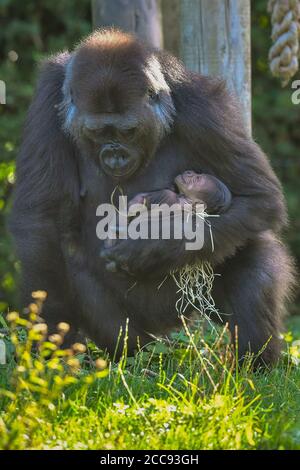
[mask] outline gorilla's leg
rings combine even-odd
[[[74,264],[71,268],[74,294],[78,308],[78,312],[81,332],[94,341],[100,349],[105,350],[111,354],[111,356],[120,357],[125,346],[125,339],[128,353],[132,353],[137,349],[139,344],[143,345],[147,341],[151,338],[142,331],[137,329],[133,318],[131,312],[126,310],[126,305],[118,299],[118,293],[113,289],[111,290],[109,283],[102,282],[85,267],[81,264],[81,269],[75,269]]]
[[[21,300],[23,308],[33,301],[31,295],[33,291],[42,290],[47,292],[47,297],[42,307],[41,316],[46,322],[48,327],[48,334],[57,333],[57,325],[61,322],[65,322],[69,324],[70,328],[64,339],[63,347],[67,347],[76,342],[80,341],[80,336],[78,332],[78,328],[76,314],[76,308],[69,296],[67,279],[63,275],[63,266],[60,271],[54,271],[45,269],[39,265],[35,265],[31,260],[27,263],[23,261],[24,278],[21,290],[22,295]]]
[[[57,232],[52,222],[41,217],[26,215],[26,219],[22,219],[22,215],[11,220],[10,226],[14,234],[17,251],[18,256],[21,262],[22,274],[19,304],[21,309],[27,306],[33,301],[32,296],[32,291],[42,290],[47,292],[47,297],[42,307],[41,317],[45,320],[48,326],[49,334],[57,332],[57,325],[60,321],[69,323],[71,327],[69,332],[66,336],[64,345],[69,345],[70,343],[78,341],[77,329],[77,321],[75,311],[75,307],[71,293],[63,258],[59,244],[57,240]]]
[[[237,330],[238,352],[240,359],[248,352],[256,354],[268,343],[266,347],[257,359],[256,364],[274,364],[279,357],[281,344],[279,336],[282,329],[282,319],[293,281],[293,270],[292,263],[284,247],[275,237],[272,233],[265,232],[256,240],[251,242],[232,259],[226,263],[226,268],[223,274],[224,290],[227,308],[229,326],[234,342]]]

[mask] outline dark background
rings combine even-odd
[[[5,310],[8,305],[13,306],[16,300],[16,283],[19,267],[13,253],[13,249],[5,227],[5,223],[10,205],[10,197],[14,180],[14,164],[19,145],[24,116],[33,92],[38,60],[45,56],[67,48],[73,48],[78,41],[92,30],[90,0],[66,0],[58,2],[51,0],[0,0],[0,80],[5,81],[7,89],[7,105],[0,105],[0,311]],[[290,87],[282,89],[279,82],[272,77],[268,69],[268,51],[271,43],[270,36],[271,28],[269,15],[266,10],[268,0],[256,0],[252,5],[252,60],[253,82],[253,129],[254,137],[270,157],[276,172],[283,184],[290,215],[290,226],[285,235],[299,267],[300,263],[300,216],[298,210],[300,199],[300,105],[293,105],[291,101],[292,91]],[[297,313],[298,308],[296,303],[292,308],[292,313]],[[300,71],[295,78],[300,78]]]

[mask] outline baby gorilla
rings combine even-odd
[[[165,189],[148,192],[139,193],[128,202],[128,212],[129,222],[134,219],[137,215],[152,209],[151,205],[160,205],[165,204],[168,206],[178,205],[189,211],[195,209],[195,204],[202,204],[207,214],[220,214],[226,212],[230,205],[232,198],[231,193],[225,184],[215,177],[207,174],[198,174],[190,170],[178,175],[175,179],[174,189]],[[117,239],[112,238],[108,238],[105,242],[105,247],[111,247],[117,243]],[[127,227],[119,225],[117,231],[117,238],[121,232],[127,232]],[[110,271],[116,271],[115,265],[112,261],[107,268]]]
[[[177,192],[170,189],[165,189],[144,193],[137,194],[129,203],[129,216],[131,215],[130,208],[135,204],[140,204],[145,206],[145,210],[150,209],[152,204],[166,204],[170,206],[174,204],[187,205],[203,204],[205,209],[208,214],[220,214],[225,212],[230,206],[232,197],[230,192],[226,185],[214,176],[206,174],[198,174],[193,171],[186,171],[175,178],[175,185]]]

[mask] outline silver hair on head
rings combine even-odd
[[[152,103],[154,111],[162,125],[162,126],[167,133],[172,125],[175,113],[175,109],[173,101],[171,95],[171,91],[169,86],[166,81],[159,62],[157,58],[153,54],[148,60],[144,71],[150,83],[150,85],[154,92],[157,96],[157,100]]]
[[[75,118],[77,114],[77,108],[73,102],[70,84],[72,76],[72,72],[74,59],[74,55],[72,55],[65,67],[65,77],[62,89],[63,95],[63,99],[59,106],[59,112],[63,119],[63,130],[67,133],[75,137],[76,132],[76,126],[73,125]]]

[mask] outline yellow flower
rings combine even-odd
[[[49,341],[57,345],[61,345],[63,343],[63,339],[61,335],[57,334],[53,334],[49,336]]]
[[[78,359],[74,358],[69,358],[67,361],[68,366],[74,369],[78,369],[80,367],[80,363]]]
[[[42,290],[40,290],[32,292],[32,298],[36,300],[38,300],[45,301],[47,297],[47,292]]]
[[[36,324],[31,328],[35,331],[43,334],[47,334],[48,328],[46,324],[47,323],[38,323]]]
[[[72,349],[69,348],[64,350],[66,356],[73,356],[74,353]]]
[[[84,353],[86,350],[86,346],[84,344],[80,343],[74,343],[72,346],[73,350],[77,353]]]
[[[68,333],[70,329],[70,325],[68,323],[64,322],[60,322],[57,326],[58,330],[60,334],[64,334]]]
[[[32,304],[29,304],[28,308],[31,313],[33,313],[37,314],[39,311],[38,306],[34,303],[30,303]]]
[[[103,360],[105,359],[98,358],[95,362],[95,365],[97,369],[102,370],[107,368],[107,361]]]
[[[19,314],[16,312],[10,312],[6,317],[7,321],[10,322],[14,322],[19,319]]]

